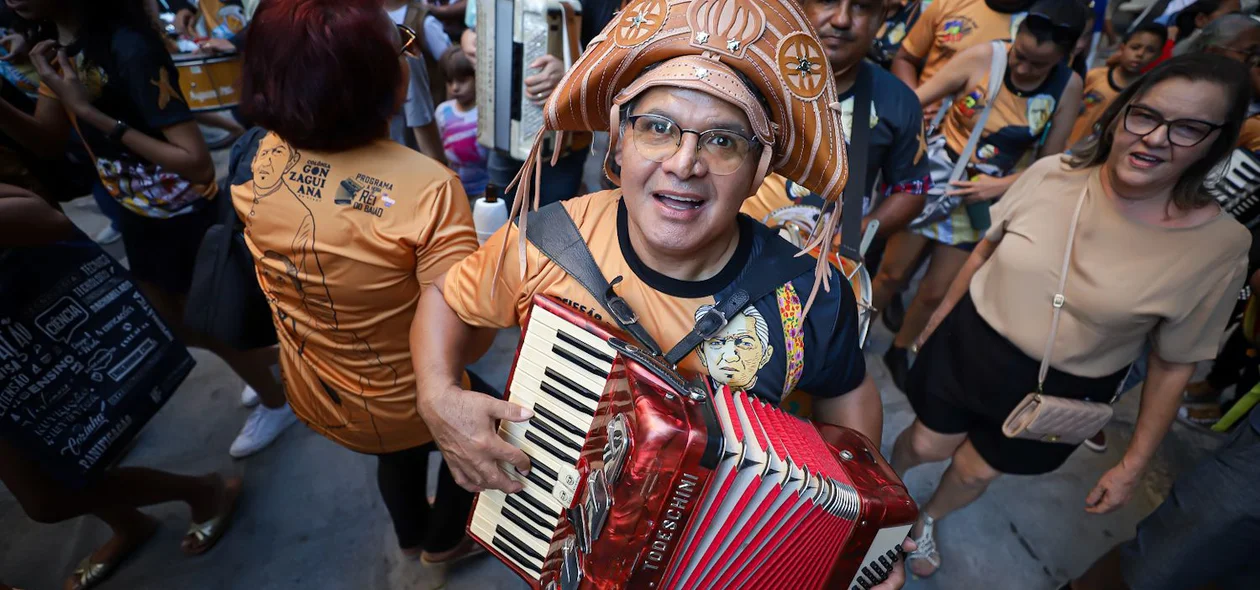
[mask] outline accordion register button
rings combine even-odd
[[[553,496],[561,505],[570,506],[573,500],[573,492],[563,487],[556,487],[553,491]]]
[[[880,556],[878,560],[882,567],[886,570],[891,571],[892,567],[892,562],[885,556]]]
[[[561,465],[558,470],[557,482],[562,486],[575,493],[581,479],[577,470],[567,465]]]

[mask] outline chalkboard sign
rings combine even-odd
[[[87,483],[109,465],[161,407],[193,368],[194,360],[139,291],[124,268],[93,242],[80,233],[74,240],[46,246],[0,249],[0,434],[53,476],[76,487]]]

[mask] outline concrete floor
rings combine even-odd
[[[217,471],[242,475],[247,483],[233,528],[210,554],[195,558],[184,557],[177,545],[190,517],[181,505],[165,505],[146,510],[162,522],[160,533],[138,552],[102,588],[116,590],[410,589],[429,587],[432,576],[401,558],[375,485],[374,460],[339,447],[299,425],[290,429],[270,448],[244,461],[232,461],[226,451],[248,413],[237,402],[242,383],[217,356],[195,349],[197,367],[167,405],[149,424],[124,462],[182,473]],[[937,534],[945,565],[932,579],[910,581],[908,589],[1052,589],[1114,544],[1133,535],[1134,525],[1163,499],[1172,478],[1220,442],[1216,437],[1175,424],[1131,504],[1113,514],[1097,517],[1083,512],[1084,498],[1098,476],[1118,461],[1133,427],[1139,401],[1135,393],[1123,398],[1108,431],[1112,448],[1102,455],[1079,450],[1059,472],[1037,477],[1009,477],[998,480],[981,500],[939,524]],[[89,517],[49,526],[29,521],[6,489],[0,491],[0,581],[29,590],[55,589],[83,556],[108,538],[106,526]],[[450,573],[447,588],[479,590],[525,588],[525,584],[495,560],[484,557]],[[904,395],[892,385],[877,354],[867,353],[868,366],[881,388],[886,417],[883,445],[887,455],[897,434],[914,419]],[[515,334],[505,332],[477,369],[493,383],[503,384],[515,347]],[[918,500],[925,501],[944,464],[922,467],[909,473],[906,483]],[[105,223],[88,198],[69,205],[70,215],[92,235]],[[882,352],[892,338],[880,324],[873,328],[870,351]],[[120,244],[108,248],[121,257]]]

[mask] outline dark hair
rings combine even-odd
[[[82,47],[85,58],[97,64],[109,63],[112,58],[112,41],[114,32],[121,28],[131,29],[138,33],[148,42],[167,52],[155,15],[149,13],[144,0],[69,0],[70,9],[77,13],[80,25],[75,42]],[[30,21],[13,12],[13,28],[27,38],[30,46],[44,40],[57,39],[56,26],[50,21]]]
[[[1083,33],[1083,26],[1073,26],[1056,23],[1047,18],[1031,14],[1020,24],[1017,34],[1022,33],[1030,34],[1040,44],[1051,42],[1065,55],[1070,55]],[[1071,2],[1075,5],[1075,0],[1063,0]]]
[[[475,77],[476,72],[475,67],[458,45],[452,45],[443,53],[439,60],[439,66],[447,80],[454,81]]]
[[[381,0],[268,0],[260,4],[246,32],[246,56],[242,77],[242,114],[299,149],[341,151],[363,146],[381,137],[396,110],[396,96],[403,74],[397,45],[386,25]]]
[[[1166,43],[1168,39],[1168,29],[1164,26],[1154,22],[1147,22],[1126,33],[1123,38],[1123,43],[1127,43],[1140,34],[1151,34],[1156,36],[1159,40],[1158,44],[1162,48]]]
[[[1185,8],[1174,17],[1173,21],[1178,30],[1177,37],[1175,41],[1179,42],[1187,38],[1198,29],[1196,22],[1198,16],[1203,15],[1209,15],[1220,9],[1223,0],[1200,0]]]
[[[1234,149],[1251,100],[1251,85],[1248,69],[1237,61],[1220,55],[1196,53],[1172,58],[1160,64],[1131,84],[1115,98],[1101,115],[1090,136],[1076,145],[1065,159],[1071,168],[1078,169],[1101,165],[1109,158],[1115,134],[1123,123],[1124,113],[1129,105],[1159,83],[1172,79],[1210,82],[1224,87],[1229,103],[1223,126],[1199,164],[1190,166],[1177,181],[1173,189],[1172,202],[1179,209],[1188,210],[1204,207],[1214,199],[1205,190],[1204,186],[1213,176],[1212,171]]]

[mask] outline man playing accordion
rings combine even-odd
[[[612,140],[605,172],[622,187],[548,206],[563,207],[611,289],[601,298],[536,246],[528,224],[542,222],[535,211],[502,228],[474,254],[453,266],[433,287],[441,292],[421,299],[410,337],[419,384],[418,409],[430,427],[458,483],[471,490],[520,490],[520,483],[502,470],[509,465],[522,475],[531,469],[527,455],[496,436],[495,420],[524,421],[532,414],[513,404],[461,388],[459,378],[465,365],[485,351],[496,329],[522,324],[536,294],[548,295],[603,324],[619,324],[642,342],[651,340],[674,353],[679,368],[746,391],[772,404],[798,390],[813,396],[813,419],[851,428],[879,442],[883,413],[878,390],[866,369],[858,343],[858,313],[852,289],[827,265],[803,256],[773,231],[738,212],[771,171],[796,179],[835,206],[846,178],[845,151],[832,77],[822,46],[794,0],[641,0],[627,6],[591,44],[547,102],[547,128],[565,131],[610,130]],[[520,194],[529,196],[537,155],[525,165]],[[820,229],[814,241],[828,249],[835,224]],[[879,589],[901,587],[901,566]],[[732,304],[731,293],[769,293]],[[678,41],[680,22],[691,29]],[[717,315],[720,322],[692,330]],[[773,281],[771,288],[748,286]]]

